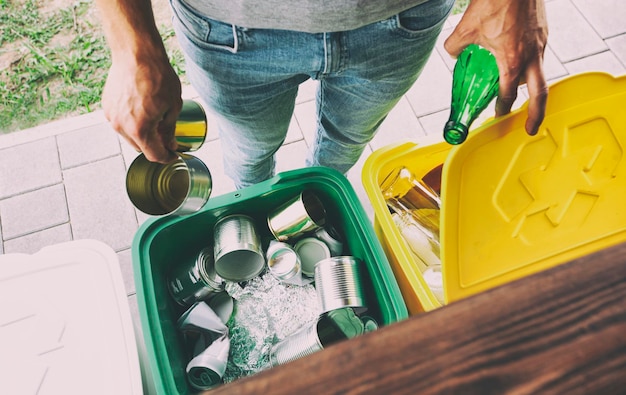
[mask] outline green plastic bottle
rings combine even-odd
[[[499,73],[495,58],[488,50],[472,43],[462,51],[457,60],[453,73],[452,95],[450,116],[444,127],[444,138],[449,144],[458,145],[465,141],[471,124],[497,95],[499,86]]]

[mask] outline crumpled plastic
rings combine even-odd
[[[235,301],[235,309],[227,324],[230,336],[230,355],[225,374],[223,379],[225,383],[262,371],[271,367],[269,360],[270,351],[273,344],[283,339],[306,324],[316,320],[320,313],[320,309],[315,288],[312,284],[301,286],[284,284],[271,275],[266,274],[248,281],[244,286],[237,283],[226,283],[226,291]]]

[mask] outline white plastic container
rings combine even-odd
[[[92,240],[80,240],[47,247],[32,255],[22,254],[0,255],[0,351],[0,394],[100,394],[104,395],[143,394],[142,378],[136,341],[131,316],[117,256],[111,248],[101,242]]]

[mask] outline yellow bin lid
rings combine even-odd
[[[525,108],[488,123],[473,131],[464,143],[451,149],[443,170],[441,228],[443,273],[446,300],[450,302],[607,247],[626,240],[626,110],[626,76],[616,78],[604,73],[585,73],[562,80],[551,87],[544,121],[537,136],[528,136],[524,129],[527,114]]]

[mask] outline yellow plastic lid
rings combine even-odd
[[[587,73],[570,77],[551,86],[545,119],[537,136],[528,136],[524,129],[527,114],[526,107],[484,125],[472,132],[464,143],[451,149],[443,170],[441,228],[443,273],[446,300],[450,302],[607,247],[626,240],[626,110],[626,76],[615,78],[605,73]]]

